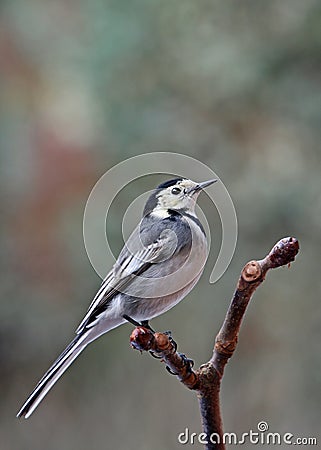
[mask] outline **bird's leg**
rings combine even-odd
[[[150,326],[149,321],[150,320],[144,320],[142,321],[141,322],[141,326],[142,326],[148,329],[153,333],[155,333],[155,330]]]
[[[129,316],[125,314],[124,313],[123,318],[133,325],[137,327],[137,326],[141,326],[146,328],[150,330],[150,331],[154,333],[155,332],[149,324],[149,322],[150,321],[146,320],[141,321],[141,323],[137,321]]]
[[[140,323],[129,316],[125,314],[124,313],[123,318],[133,325],[137,327],[137,326],[141,326],[141,324]]]

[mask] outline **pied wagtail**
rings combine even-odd
[[[86,314],[76,332],[76,336],[40,380],[18,413],[17,417],[29,417],[51,388],[87,345],[105,333],[128,321],[136,325],[148,326],[149,320],[169,310],[187,295],[200,278],[207,256],[207,241],[203,227],[195,212],[195,206],[197,198],[202,189],[217,181],[215,180],[199,183],[183,178],[177,178],[165,182],[156,188],[146,202],[141,222],[125,244],[114,266],[103,281]]]

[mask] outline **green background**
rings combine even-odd
[[[197,366],[208,359],[242,266],[250,259],[262,257],[282,236],[293,235],[300,240],[301,252],[290,270],[280,269],[269,274],[247,311],[236,353],[226,369],[221,393],[225,431],[246,432],[262,420],[268,421],[271,431],[290,432],[297,436],[316,436],[320,428],[321,379],[320,344],[321,151],[321,2],[316,0],[172,1],[141,0],[89,1],[10,0],[0,2],[0,78],[1,235],[0,420],[1,448],[8,450],[178,449],[177,437],[187,426],[191,432],[201,432],[197,398],[169,375],[158,361],[129,349],[130,325],[123,326],[91,345],[70,369],[28,421],[15,420],[15,414],[31,388],[71,338],[100,282],[87,258],[82,239],[82,219],[86,200],[93,185],[113,165],[131,156],[154,151],[178,152],[197,158],[215,170],[229,190],[237,210],[239,234],[235,255],[228,270],[218,283],[211,285],[208,280],[220,236],[219,222],[217,235],[212,234],[213,248],[204,276],[186,301],[152,322],[156,330],[172,330],[181,350],[194,359]],[[108,224],[110,241],[116,252],[121,246],[121,213],[130,202],[124,195],[112,209]],[[201,201],[210,223],[218,220],[205,195]],[[146,178],[130,190],[137,196],[154,183]]]

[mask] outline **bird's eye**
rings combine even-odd
[[[172,194],[177,195],[181,192],[181,189],[176,187],[174,187],[171,191]]]

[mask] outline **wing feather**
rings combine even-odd
[[[103,281],[100,288],[89,307],[85,316],[76,331],[77,335],[81,332],[91,320],[91,318],[96,318],[101,311],[105,309],[114,296],[132,281],[134,277],[142,274],[153,264],[157,263],[168,257],[173,251],[176,242],[171,233],[164,233],[161,237],[151,244],[131,254],[126,246],[122,251],[112,270],[111,270]]]

